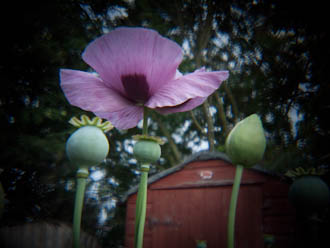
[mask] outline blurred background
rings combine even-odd
[[[268,143],[265,157],[261,164],[265,169],[281,174],[299,166],[305,168],[328,168],[330,160],[329,145],[330,87],[328,71],[330,67],[329,29],[327,24],[328,10],[324,1],[307,2],[295,1],[230,0],[226,1],[206,0],[135,0],[73,0],[65,1],[56,0],[52,1],[30,1],[1,5],[1,36],[2,46],[0,66],[0,167],[2,171],[0,177],[6,196],[4,213],[0,221],[0,227],[42,220],[57,220],[70,223],[72,219],[75,183],[75,171],[66,158],[65,143],[70,134],[75,130],[68,122],[72,116],[93,115],[70,105],[59,87],[59,68],[65,68],[92,71],[81,59],[81,54],[88,43],[97,37],[119,26],[140,26],[155,29],[162,35],[174,40],[183,48],[184,59],[179,68],[182,73],[191,72],[203,66],[208,70],[230,70],[230,77],[203,105],[192,111],[164,116],[153,113],[150,128],[150,134],[162,137],[167,142],[162,147],[162,158],[152,167],[151,174],[176,165],[183,161],[185,157],[202,150],[224,151],[225,137],[236,122],[250,114],[256,113],[262,118]],[[125,192],[139,181],[138,165],[132,155],[133,135],[141,133],[141,126],[124,131],[112,130],[108,133],[110,152],[106,162],[92,169],[88,184],[82,224],[83,229],[97,236],[105,247],[117,247],[124,243],[125,204],[118,204]],[[329,183],[327,174],[322,177]]]

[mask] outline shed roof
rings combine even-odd
[[[224,153],[215,151],[212,152],[208,151],[202,151],[195,153],[185,158],[183,162],[175,166],[168,169],[162,171],[148,178],[148,185],[157,181],[165,177],[183,169],[184,167],[192,162],[201,161],[218,160],[222,160],[231,163],[231,161],[229,157]],[[138,185],[135,185],[128,190],[121,200],[121,202],[125,202],[129,196],[137,192],[138,190]],[[251,169],[270,175],[274,175],[274,174],[266,170],[259,165],[257,165],[251,168]]]

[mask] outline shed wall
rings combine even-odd
[[[181,170],[158,180],[148,186],[147,214],[145,230],[144,243],[144,248],[181,247],[195,247],[195,239],[207,240],[208,248],[225,247],[226,241],[228,210],[235,169],[231,164],[222,160],[211,160],[209,161],[197,161],[189,164]],[[237,209],[235,238],[237,247],[263,247],[263,233],[275,234],[282,245],[288,243],[288,236],[292,231],[292,213],[286,197],[288,186],[269,176],[253,170],[245,169],[243,174]],[[135,207],[136,194],[132,194],[127,201],[126,242],[126,248],[133,247]]]
[[[294,247],[295,217],[295,211],[293,207],[288,200],[288,196],[289,184],[280,181],[273,178],[270,178],[266,183],[262,185],[263,197],[263,232],[266,234],[272,234],[275,238],[275,248],[278,247],[285,248]]]

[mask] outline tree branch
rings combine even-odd
[[[223,82],[222,85],[223,86],[226,93],[228,97],[230,102],[231,102],[233,115],[234,123],[238,122],[237,121],[238,116],[239,118],[239,113],[236,100],[235,99],[230,89],[227,85],[227,82]]]
[[[200,21],[199,25],[199,29],[197,33],[197,37],[195,51],[195,55],[194,53],[196,66],[197,68],[201,67],[202,57],[202,51],[206,48],[211,36],[212,28],[212,24],[214,17],[214,13],[213,8],[209,7],[208,5],[207,15],[205,22]],[[212,151],[214,150],[214,127],[212,117],[209,111],[209,105],[208,100],[207,98],[203,104],[203,109],[204,115],[206,119],[208,127],[207,130],[207,134],[209,146],[209,150]],[[210,3],[207,4],[209,5]]]
[[[199,131],[204,135],[206,135],[206,133],[201,126],[195,116],[192,110],[190,111],[189,112],[193,122]]]
[[[207,122],[208,127],[207,134],[209,145],[209,149],[210,151],[214,151],[214,142],[215,144],[214,137],[214,127],[212,117],[209,111],[209,105],[208,100],[207,98],[203,104],[203,109]]]
[[[151,112],[152,117],[157,123],[161,131],[167,139],[171,149],[174,155],[176,161],[179,162],[181,161],[182,156],[177,146],[174,141],[169,132],[157,115],[153,112]]]
[[[220,121],[221,121],[223,133],[224,133],[224,137],[226,137],[228,133],[228,129],[227,122],[226,118],[225,113],[224,107],[221,99],[217,91],[215,91],[213,95],[216,101],[216,105],[218,110],[219,116]]]

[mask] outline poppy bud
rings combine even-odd
[[[160,145],[156,141],[150,140],[139,140],[134,146],[133,152],[135,157],[140,163],[144,164],[148,164],[156,162],[160,157],[161,155],[161,150]]]
[[[78,129],[71,135],[67,141],[66,147],[66,151],[69,159],[73,164],[80,168],[88,167],[96,165],[102,162],[106,157],[109,151],[109,145],[108,140],[104,133],[100,128],[93,126],[83,126]]]
[[[262,159],[266,146],[266,141],[262,124],[260,118],[256,114],[252,114],[246,118],[236,124],[227,137],[225,146],[227,155],[229,156],[233,163],[237,165],[241,165],[245,167],[251,167]]]

